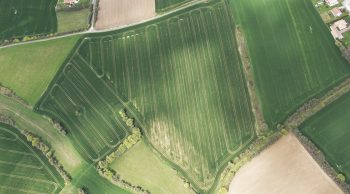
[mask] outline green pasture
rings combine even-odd
[[[168,11],[166,10],[171,10],[171,9],[176,7],[184,3],[191,1],[192,0],[155,0],[156,7],[156,11],[159,12]]]
[[[0,123],[0,193],[12,194],[25,193],[53,193],[58,194],[64,186],[64,183],[58,172],[51,166],[43,155],[31,147],[17,129]]]
[[[56,16],[55,7],[57,0],[0,0],[0,40],[8,39],[10,38],[28,36],[40,34],[45,34],[52,33],[57,31],[57,20]]]
[[[97,159],[118,143],[125,134],[119,117],[115,113],[124,107],[128,109],[128,114],[136,119],[138,125],[145,130],[146,137],[159,152],[191,181],[194,186],[206,190],[210,189],[223,166],[255,138],[254,120],[244,77],[234,35],[235,28],[230,9],[224,0],[215,2],[198,4],[156,20],[122,30],[100,34],[92,34],[84,37],[77,49],[65,63],[36,108],[40,112],[59,119],[69,128],[80,149],[92,159]]]
[[[0,82],[4,85],[14,90],[17,94],[31,105],[34,105],[39,99],[50,83],[57,71],[73,48],[80,36],[71,36],[68,37],[52,40],[15,46],[7,48],[0,48]]]
[[[349,140],[350,134],[350,108],[350,92],[319,112],[310,119],[305,122],[299,129],[308,137],[322,150],[326,157],[326,158],[336,170],[345,174],[347,178],[347,182],[349,182],[350,174],[350,144]]]
[[[335,45],[334,41],[328,28],[322,21],[320,16],[313,6],[312,1],[298,0],[231,0],[230,2],[237,24],[241,25],[244,31],[248,44],[256,86],[262,105],[262,111],[267,122],[271,127],[275,127],[277,123],[283,122],[285,118],[308,100],[323,93],[349,75],[350,65],[343,59],[339,50]]]
[[[129,150],[123,155],[114,162],[110,167],[114,170],[125,180],[148,190],[154,194],[162,194],[166,193],[169,194],[193,194],[194,192],[184,187],[184,182],[178,175],[176,170],[172,169],[168,166],[150,150],[145,143],[141,141]]]
[[[78,30],[87,29],[89,25],[90,8],[85,8],[84,9],[68,11],[61,11],[57,12],[58,29],[57,32],[59,33],[70,32]]]

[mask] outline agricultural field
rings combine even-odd
[[[57,0],[4,0],[0,2],[0,41],[6,39],[10,39],[10,38],[27,36],[52,33],[57,31],[57,21],[56,16],[55,7]]]
[[[144,20],[150,19],[156,15],[155,9],[155,5],[154,0],[145,0],[141,1],[137,0],[121,0],[117,1],[113,0],[99,0],[99,8],[97,18],[97,20],[95,24],[95,28],[99,30],[104,29],[109,29],[115,27],[123,26],[128,25],[135,23],[141,22]]]
[[[3,85],[12,89],[22,98],[31,105],[34,105],[39,99],[43,93],[47,88],[49,84],[68,55],[74,47],[80,36],[73,36],[47,41],[21,45],[7,48],[0,48],[0,73],[1,71],[0,81]]]
[[[178,6],[185,3],[192,1],[193,0],[155,0],[156,10],[157,12],[161,12],[169,10]]]
[[[241,25],[246,37],[250,53],[252,68],[254,72],[255,84],[261,103],[261,107],[266,121],[271,128],[275,128],[277,123],[283,122],[288,116],[306,101],[316,96],[321,95],[330,88],[349,76],[350,70],[349,64],[343,59],[339,50],[336,46],[327,26],[322,21],[318,13],[313,6],[312,1],[298,0],[267,0],[263,1],[259,0],[231,0],[230,4],[235,15],[236,23]]]
[[[5,124],[0,124],[0,183],[1,181],[0,189],[0,193],[12,194],[25,193],[53,193],[58,194],[64,186],[64,183],[58,172],[47,162],[45,157],[28,145],[24,137],[20,134],[18,130]]]
[[[117,172],[121,177],[123,179],[148,190],[154,194],[194,194],[193,191],[184,187],[184,181],[177,175],[176,171],[172,169],[168,166],[154,153],[147,147],[146,143],[142,142],[137,144],[121,157],[113,163],[112,162],[111,168]]]
[[[209,2],[195,5],[153,21],[121,30],[100,34],[92,34],[83,38],[76,50],[65,63],[36,108],[39,112],[60,119],[70,130],[80,147],[92,160],[96,160],[119,142],[128,132],[121,123],[117,112],[124,106],[130,115],[136,119],[136,123],[143,129],[147,138],[157,150],[191,181],[195,187],[205,190],[210,189],[218,173],[228,160],[237,154],[255,138],[255,123],[234,36],[234,25],[231,13],[225,1]]]
[[[269,147],[247,164],[240,169],[235,175],[230,185],[229,194],[282,194],[307,194],[344,194],[340,189],[326,173],[321,168],[293,134],[288,134]]]
[[[315,115],[310,119],[305,122],[299,129],[316,144],[322,151],[325,155],[328,162],[339,172],[346,174],[347,182],[349,182],[350,176],[350,155],[349,151],[350,147],[349,139],[350,133],[349,126],[350,122],[349,118],[350,114],[349,108],[350,104],[350,93],[348,93]]]

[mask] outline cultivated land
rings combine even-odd
[[[166,11],[176,7],[184,3],[192,1],[190,0],[155,0],[156,11],[159,12]]]
[[[144,20],[152,18],[156,15],[155,10],[155,5],[154,0],[117,0],[119,1],[111,0],[99,0],[99,9],[95,26],[96,29],[106,29],[114,27],[122,26],[143,21]]]
[[[4,85],[14,90],[22,98],[31,105],[34,105],[38,100],[47,87],[59,68],[62,64],[79,38],[79,36],[73,36],[54,40],[16,46],[4,49],[0,49],[0,70],[1,74],[0,78],[0,82]]]
[[[350,114],[349,106],[350,108],[350,93],[348,93],[315,115],[301,126],[300,130],[316,144],[322,151],[325,155],[327,160],[337,171],[345,174],[349,183],[350,171],[350,152],[349,154],[350,146],[349,140],[350,132],[349,128],[350,122],[349,118]]]
[[[45,156],[35,150],[29,145],[27,143],[24,136],[20,134],[18,130],[5,124],[0,124],[0,193],[12,194],[25,193],[53,193],[58,194],[64,186],[63,180],[58,173],[46,160]]]
[[[57,31],[57,23],[56,16],[55,7],[57,0],[4,0],[0,2],[0,41],[6,39],[14,37],[21,37],[27,35],[31,35],[51,33]]]
[[[145,143],[141,141],[132,148],[126,153],[116,160],[111,166],[112,169],[116,171],[120,175],[122,179],[126,180],[136,185],[142,186],[144,188],[155,194],[194,194],[194,192],[184,187],[184,182],[179,176],[176,171],[170,168],[159,158],[149,149]]]
[[[58,118],[69,128],[80,151],[93,160],[97,160],[116,145],[127,133],[116,113],[125,106],[145,131],[145,135],[155,148],[190,179],[195,186],[207,190],[211,187],[222,166],[255,138],[254,120],[250,105],[249,98],[234,37],[234,26],[230,11],[224,1],[216,1],[209,4],[195,5],[151,22],[118,31],[101,34],[91,34],[83,39],[77,49],[61,69],[37,107],[40,112]]]
[[[235,14],[235,18],[242,27],[244,33],[247,40],[256,86],[262,105],[262,111],[267,122],[271,127],[275,127],[277,123],[282,122],[290,114],[306,101],[316,95],[320,95],[332,86],[342,80],[349,75],[350,67],[342,57],[329,31],[322,21],[320,17],[310,1],[300,0],[268,0],[264,1],[258,0],[232,0],[230,3]]]
[[[290,134],[282,138],[277,142],[259,155],[237,172],[231,184],[229,192],[231,194],[257,194],[295,194],[299,193],[316,194],[341,194],[343,193],[332,180],[328,177],[300,143],[294,135]]]

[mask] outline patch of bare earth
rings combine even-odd
[[[111,28],[121,26],[127,25],[143,21],[144,20],[152,18],[156,15],[155,8],[155,0],[99,0],[99,7],[96,24],[95,25],[95,29],[99,30]]]
[[[293,134],[289,134],[283,137],[274,144],[252,160],[252,161],[240,169],[230,184],[229,194],[340,194],[344,193],[340,189],[327,175],[305,149]]]

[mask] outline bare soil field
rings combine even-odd
[[[100,0],[99,5],[99,9],[96,23],[94,27],[98,30],[116,27],[130,24],[142,21],[146,19],[150,19],[156,15],[155,8],[155,4],[154,0],[141,0],[143,1],[137,0]]]
[[[264,194],[340,194],[344,193],[340,189],[328,176],[313,159],[293,134],[289,134],[281,139],[250,162],[241,169],[238,172],[231,183],[229,193],[232,194],[257,194],[255,193]]]

